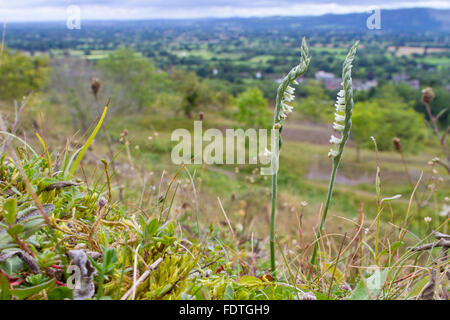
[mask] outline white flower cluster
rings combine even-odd
[[[283,120],[286,119],[288,114],[292,112],[293,108],[293,106],[287,104],[288,102],[292,102],[295,98],[294,94],[295,90],[294,88],[288,85],[283,95],[281,102],[280,118]],[[298,84],[298,83],[295,79],[292,83],[299,85]]]
[[[338,132],[342,132],[345,127],[344,120],[345,122],[345,112],[346,108],[345,101],[345,90],[340,90],[337,95],[337,99],[335,105],[336,110],[335,115],[335,121],[333,124],[333,129]],[[333,146],[328,154],[329,157],[332,158],[336,157],[339,153],[340,144],[342,143],[342,137],[335,137],[333,134],[330,139],[330,142]]]

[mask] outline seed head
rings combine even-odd
[[[91,89],[95,97],[97,97],[98,92],[101,86],[101,83],[99,79],[97,78],[92,78],[91,81]]]
[[[395,150],[400,151],[401,151],[401,143],[399,138],[398,137],[394,137],[392,140]]]
[[[430,104],[434,98],[435,96],[435,95],[432,88],[430,87],[428,87],[422,90],[422,101],[427,104]]]

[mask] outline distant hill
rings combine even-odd
[[[298,37],[300,30],[303,35],[327,34],[327,41],[332,38],[339,38],[347,41],[356,37],[360,39],[390,35],[390,38],[400,38],[410,43],[418,39],[418,35],[423,35],[436,46],[443,47],[449,47],[450,21],[450,10],[441,10],[426,8],[413,8],[409,9],[381,10],[381,30],[368,30],[366,23],[371,13],[333,14],[328,14],[320,16],[304,16],[288,17],[284,16],[239,18],[165,19],[143,20],[116,20],[106,21],[82,20],[81,30],[68,30],[64,21],[50,22],[8,23],[6,43],[10,47],[24,50],[43,51],[50,49],[74,48],[86,44],[93,44],[91,40],[95,38],[96,48],[103,49],[147,41],[170,41],[186,35],[192,39],[214,41],[224,37],[238,39],[242,36],[271,37]]]
[[[318,16],[284,16],[262,17],[240,18],[220,18],[182,19],[123,20],[105,21],[83,20],[82,24],[89,27],[96,26],[103,26],[124,28],[137,25],[143,26],[154,27],[175,26],[184,27],[208,25],[214,20],[215,27],[233,27],[260,28],[266,29],[269,28],[277,29],[284,28],[300,27],[307,30],[320,30],[332,28],[337,31],[341,31],[364,32],[368,30],[366,26],[366,21],[371,13],[352,13],[350,14],[329,14]],[[384,31],[396,32],[395,31],[416,33],[419,32],[450,32],[450,10],[442,10],[427,8],[408,8],[410,9],[381,10],[381,29]],[[9,23],[12,27],[17,26],[33,24],[35,26],[46,26],[46,29],[50,27],[60,26],[65,22],[42,22],[40,23]]]
[[[432,32],[450,32],[450,10],[440,10],[425,8],[413,8],[411,9],[381,10],[381,30],[389,32],[419,33]],[[292,18],[304,28],[318,30],[328,28],[334,28],[337,30],[341,30],[359,32],[364,32],[369,31],[366,26],[366,22],[371,13],[355,13],[353,14],[344,14],[338,15],[330,14],[319,16],[300,17]]]
[[[366,25],[366,22],[371,13],[353,13],[351,14],[329,14],[318,16],[280,17],[252,18],[241,18],[219,19],[220,23],[226,23],[245,24],[247,28],[252,27],[291,28],[316,31],[325,30],[330,31],[330,30],[360,33],[370,32]],[[410,9],[381,10],[381,32],[423,33],[432,32],[450,32],[450,10],[441,10],[426,8],[412,8]]]

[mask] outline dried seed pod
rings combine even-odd
[[[59,181],[54,183],[53,183],[44,188],[43,191],[46,191],[57,190],[72,186],[77,186],[80,184],[75,182],[69,181]]]
[[[97,97],[98,92],[101,86],[101,83],[99,79],[97,78],[92,78],[91,81],[91,89],[95,97]]]
[[[203,121],[204,117],[204,112],[199,112],[199,120],[202,121]]]
[[[431,87],[428,87],[422,90],[422,101],[427,104],[430,104],[434,98],[435,96],[435,95]]]
[[[394,137],[392,140],[395,150],[400,151],[401,151],[401,143],[399,138],[398,137]]]

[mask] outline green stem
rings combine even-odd
[[[291,70],[286,76],[278,88],[277,92],[273,123],[274,127],[278,125],[277,131],[278,129],[280,135],[275,143],[278,143],[277,153],[272,161],[276,160],[276,171],[279,167],[279,154],[281,147],[281,135],[283,119],[280,115],[281,108],[283,103],[283,98],[288,86],[298,78],[305,73],[309,64],[310,58],[308,58],[308,50],[305,39],[303,37],[301,49],[301,59],[300,64],[293,68]],[[277,190],[277,172],[272,173],[272,204],[270,222],[270,260],[272,273],[274,274],[276,270],[275,251],[275,222],[276,212]],[[274,149],[272,152],[276,152]]]
[[[380,199],[377,199],[377,221],[376,230],[375,247],[374,249],[375,255],[376,264],[379,268],[379,257],[378,250],[379,235],[380,225],[381,207],[381,203]]]
[[[331,200],[333,192],[337,170],[339,162],[340,159],[336,158],[333,162],[333,164],[331,176],[328,190],[327,197],[324,209],[319,228],[316,235],[316,241],[315,243],[313,252],[310,263],[311,263],[311,266],[315,266],[317,263],[317,252],[318,248],[319,240],[323,231],[324,226],[328,210]]]
[[[271,267],[272,273],[275,273],[276,268],[275,257],[275,219],[276,213],[277,191],[277,173],[272,174],[272,206],[271,210],[270,231],[270,257]]]

